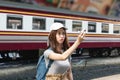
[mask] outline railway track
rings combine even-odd
[[[88,56],[83,56],[81,57],[76,57],[72,58],[72,62],[73,70],[74,80],[97,80],[97,78],[101,78],[101,77],[113,75],[118,74],[120,74],[120,66],[119,68],[120,62],[120,57],[108,57],[96,58],[92,58]],[[36,67],[37,61],[26,61],[26,63],[23,59],[23,61],[14,61],[10,62],[0,63],[0,80],[33,80],[35,79]],[[86,61],[86,65],[85,63]]]

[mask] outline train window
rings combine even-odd
[[[80,21],[73,21],[72,24],[72,31],[81,31],[82,27],[82,22]]]
[[[45,25],[46,27],[45,22],[46,24],[46,19],[42,18],[33,18],[33,25],[32,29],[35,30],[45,30],[46,29]]]
[[[120,25],[114,24],[113,29],[113,33],[120,33]]]
[[[22,29],[22,17],[12,16],[7,16],[7,29]]]
[[[65,20],[57,19],[55,19],[54,22],[58,22],[63,24],[64,26],[65,24]]]
[[[96,23],[94,22],[88,22],[88,32],[96,32]]]
[[[109,24],[103,23],[102,26],[102,33],[108,33],[109,31]]]

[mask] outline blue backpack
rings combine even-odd
[[[44,55],[42,55],[39,59],[38,61],[36,75],[36,80],[45,80],[46,74],[48,71],[50,67],[53,62],[53,60],[49,60],[48,66],[46,68],[45,58],[44,60]]]

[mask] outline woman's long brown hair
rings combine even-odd
[[[52,30],[49,35],[48,37],[49,41],[48,49],[50,47],[51,47],[53,51],[57,53],[61,53],[58,49],[58,43],[56,39],[57,30]],[[65,32],[65,39],[63,43],[63,47],[62,48],[64,51],[68,49],[70,45],[69,44],[66,32],[67,31],[63,28],[62,28]]]

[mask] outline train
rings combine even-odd
[[[38,57],[40,51],[38,50],[42,49],[46,49],[47,48],[48,36],[50,29],[50,25],[55,22],[59,22],[63,24],[67,29],[67,33],[70,44],[71,45],[73,44],[77,37],[77,36],[82,29],[86,29],[86,33],[87,33],[84,40],[79,46],[76,50],[76,55],[82,55],[86,49],[89,53],[89,56],[93,57],[102,56],[110,56],[113,50],[117,50],[118,55],[120,55],[120,20],[118,17],[106,16],[101,15],[93,14],[78,12],[71,11],[63,9],[58,9],[50,7],[37,6],[29,4],[19,3],[10,2],[4,1],[0,1],[0,58],[6,58],[10,57],[10,53],[12,54],[12,58],[16,57],[18,53],[20,57],[27,58],[33,58]]]

